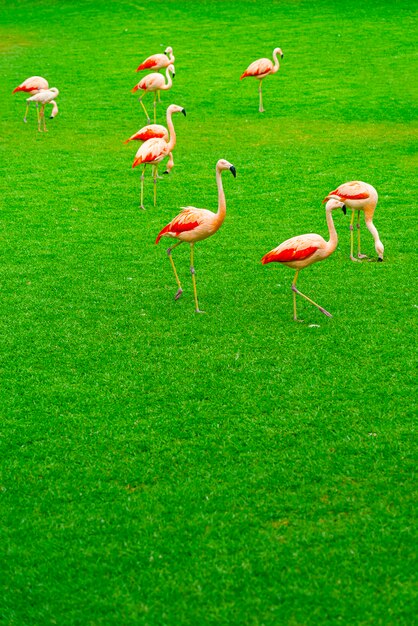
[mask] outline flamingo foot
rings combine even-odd
[[[322,307],[318,307],[319,310],[325,315],[331,318],[333,317],[330,313],[323,308]]]
[[[358,259],[363,259],[368,258],[368,256],[364,254],[358,253]]]
[[[139,207],[140,209],[145,211],[147,209],[141,204]]]
[[[27,119],[25,116],[23,119],[24,123],[27,123]]]
[[[177,300],[182,296],[183,292],[182,288],[179,288],[176,293],[174,297],[175,300]]]
[[[357,258],[352,255],[350,255],[350,259],[355,262],[361,262],[360,259]]]
[[[261,113],[265,112],[265,109],[260,107],[259,110],[260,114]]]
[[[205,311],[198,309],[196,309],[195,312],[201,314],[205,314]]]

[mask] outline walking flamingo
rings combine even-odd
[[[331,314],[297,289],[296,284],[298,276],[300,270],[316,262],[323,260],[333,253],[338,243],[338,239],[331,213],[334,209],[341,208],[346,214],[346,208],[344,203],[336,199],[329,199],[326,205],[326,217],[330,238],[328,242],[323,239],[319,234],[307,234],[290,238],[268,253],[261,260],[262,264],[266,264],[272,262],[278,262],[297,270],[291,288],[293,292],[293,307],[294,313],[293,320],[299,321],[297,317],[296,298],[297,294],[306,299],[328,317],[332,317]]]
[[[167,47],[164,54],[156,54],[149,57],[142,62],[137,69],[137,72],[150,69],[155,70],[163,69],[167,67],[175,62],[175,58],[173,54],[173,50],[171,47]]]
[[[234,166],[224,159],[220,159],[216,165],[216,179],[218,191],[218,209],[217,213],[204,209],[197,208],[190,206],[185,208],[166,226],[161,230],[156,239],[156,245],[163,236],[174,238],[179,241],[167,249],[167,254],[171,263],[178,288],[174,298],[179,299],[183,292],[172,255],[172,250],[179,245],[184,242],[190,243],[190,269],[192,277],[195,305],[195,311],[198,313],[204,313],[199,308],[197,294],[194,263],[194,244],[213,235],[221,226],[224,220],[226,212],[226,201],[222,183],[221,172],[225,170],[230,170],[234,177],[236,177],[236,170]]]
[[[352,181],[343,184],[333,191],[328,194],[323,203],[327,202],[331,197],[343,201],[352,211],[352,216],[350,224],[350,257],[353,262],[368,257],[360,252],[360,211],[364,211],[365,221],[366,225],[373,237],[379,262],[383,262],[384,246],[380,240],[378,231],[374,225],[372,220],[378,199],[378,195],[376,189],[370,184],[360,181]],[[355,211],[357,211],[358,255],[354,258],[354,219]]]
[[[172,104],[167,109],[166,115],[168,128],[170,133],[170,139],[168,142],[163,138],[152,138],[145,141],[137,151],[132,167],[134,168],[140,164],[144,165],[141,177],[141,203],[140,208],[145,210],[143,203],[143,191],[146,165],[149,163],[153,165],[154,191],[154,206],[156,206],[156,184],[158,173],[158,163],[171,153],[175,146],[176,142],[176,136],[172,119],[172,113],[181,112],[186,116],[186,110],[178,105]],[[172,159],[172,154],[170,158]]]
[[[169,140],[169,133],[166,127],[158,124],[152,124],[143,127],[123,143],[128,143],[133,140],[144,142],[152,138],[161,138],[168,142]],[[164,174],[169,174],[174,165],[174,161],[172,151],[168,154],[169,158]]]
[[[139,99],[139,101],[144,111],[149,125],[150,122],[150,118],[142,100],[142,99],[147,92],[154,92],[154,124],[156,121],[156,102],[157,94],[162,90],[167,90],[171,88],[172,84],[172,80],[171,75],[175,77],[175,71],[174,67],[171,63],[166,69],[167,84],[164,80],[164,76],[156,72],[148,75],[141,79],[141,80],[132,90],[132,94],[139,90],[145,91]]]
[[[41,122],[43,118],[44,131],[47,132],[44,113],[45,105],[54,102],[54,100],[59,94],[59,90],[55,87],[45,90],[43,90],[27,99],[27,103],[34,102],[41,104],[41,108],[38,114],[38,129],[41,133]],[[55,106],[56,108],[56,102]]]
[[[275,48],[273,51],[274,66],[272,61],[266,58],[259,59],[250,64],[246,71],[241,75],[240,79],[248,77],[253,77],[259,80],[259,111],[260,113],[264,112],[262,97],[262,80],[268,75],[276,73],[280,67],[277,55],[283,58],[283,51],[279,48]]]
[[[27,79],[14,89],[12,93],[21,92],[28,93],[34,95],[38,93],[42,90],[47,90],[49,86],[48,81],[42,77],[38,76],[32,76]],[[27,104],[24,118],[24,122],[27,123],[27,117],[29,106],[29,104]]]

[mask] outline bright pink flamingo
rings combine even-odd
[[[293,298],[294,320],[298,322],[296,304],[296,294],[300,295],[316,307],[324,314],[329,317],[333,317],[331,314],[297,289],[296,284],[298,276],[300,270],[316,262],[323,260],[333,253],[338,243],[338,239],[331,213],[334,209],[341,208],[345,214],[346,211],[344,203],[335,199],[330,199],[326,205],[326,217],[330,238],[328,242],[323,239],[319,234],[307,234],[294,237],[285,241],[262,258],[262,263],[278,262],[297,270],[292,283]]]
[[[334,198],[343,201],[348,208],[352,209],[352,216],[350,224],[350,257],[353,262],[368,257],[360,252],[360,211],[364,211],[365,221],[366,225],[373,237],[379,262],[383,262],[384,246],[380,240],[378,231],[374,225],[372,220],[378,200],[378,195],[376,189],[370,184],[360,181],[352,181],[343,184],[333,191],[329,193],[322,203],[327,202],[330,198]],[[354,221],[355,211],[357,211],[358,254],[358,258],[354,257]]]
[[[167,249],[167,254],[170,260],[178,287],[178,289],[174,297],[176,301],[182,295],[183,291],[181,285],[172,256],[172,250],[183,242],[190,242],[190,271],[191,271],[195,303],[195,309],[197,313],[204,313],[199,308],[197,294],[194,263],[194,244],[213,235],[221,226],[224,220],[226,212],[226,202],[222,184],[221,172],[229,169],[235,178],[236,170],[232,164],[222,158],[216,165],[216,178],[218,190],[218,209],[217,213],[204,209],[197,208],[190,206],[185,208],[166,226],[161,230],[156,239],[156,245],[160,241],[161,237],[169,237],[177,239],[177,243]]]
[[[175,58],[171,47],[167,47],[164,54],[156,54],[149,57],[142,62],[137,69],[137,72],[145,70],[152,70],[156,71],[160,69],[164,69],[175,62]]]
[[[38,93],[42,90],[47,90],[49,86],[48,81],[42,77],[38,76],[32,76],[27,79],[22,83],[14,89],[12,93],[21,92],[28,93],[34,95]],[[25,124],[27,121],[27,117],[29,105],[27,104],[24,120]]]
[[[44,131],[47,131],[46,127],[44,111],[46,103],[47,104],[53,103],[55,98],[59,95],[59,90],[53,87],[49,89],[40,91],[27,99],[28,106],[32,102],[41,104],[40,112],[38,112],[38,129],[41,133],[41,122],[43,118]],[[56,103],[54,103],[56,108]]]
[[[137,152],[132,167],[134,168],[140,164],[144,164],[141,180],[141,203],[140,208],[145,209],[143,202],[143,190],[146,164],[151,164],[153,167],[154,189],[154,207],[156,204],[156,182],[158,175],[158,163],[171,153],[175,146],[176,142],[176,136],[172,119],[172,113],[181,112],[186,115],[185,109],[177,105],[173,104],[167,108],[166,118],[167,116],[167,124],[170,134],[170,139],[168,142],[163,138],[151,138],[144,142]]]
[[[139,141],[144,142],[149,139],[156,138],[161,138],[168,142],[169,140],[169,134],[168,130],[165,126],[157,124],[152,124],[143,127],[123,143],[128,143],[131,141]],[[174,161],[172,151],[168,154],[169,158],[164,174],[169,174],[174,165]]]
[[[166,73],[167,83],[165,83],[164,76],[156,72],[149,74],[143,78],[141,80],[131,91],[134,93],[139,90],[145,91],[139,99],[139,101],[146,115],[148,123],[150,123],[150,118],[146,109],[142,101],[142,99],[147,92],[154,92],[154,124],[156,121],[156,104],[157,94],[162,90],[167,90],[171,88],[172,84],[172,80],[171,75],[175,77],[175,71],[174,67],[171,63],[166,69]]]
[[[283,51],[279,48],[275,48],[273,51],[274,66],[272,61],[266,58],[259,59],[250,64],[246,71],[241,75],[240,79],[248,77],[253,77],[259,80],[259,112],[264,112],[262,97],[262,80],[268,75],[276,73],[280,67],[277,55],[280,55],[283,59]]]

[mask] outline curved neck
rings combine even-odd
[[[172,51],[171,53],[170,51],[169,55],[169,59],[171,64],[174,64],[175,60],[175,58]]]
[[[274,64],[273,69],[271,73],[275,73],[279,70],[280,64],[279,66],[278,54],[276,50],[273,52],[273,56]]]
[[[167,68],[166,72],[167,84],[166,84],[160,88],[163,90],[167,90],[171,88],[172,84],[172,78],[169,69]]]
[[[326,214],[326,219],[330,237],[327,244],[329,253],[330,255],[334,251],[336,247],[338,242],[338,238],[336,230],[334,224],[332,216],[332,211],[327,209]]]
[[[170,134],[170,138],[168,142],[167,143],[167,147],[168,151],[172,151],[176,143],[176,136],[174,126],[172,120],[172,115],[171,111],[167,110],[167,126]]]
[[[219,225],[223,222],[226,214],[226,201],[222,183],[222,179],[221,170],[217,168],[216,171],[216,179],[218,190],[218,209],[217,213]]]

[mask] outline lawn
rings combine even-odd
[[[0,321],[0,623],[10,626],[233,625],[412,625],[416,618],[415,445],[416,235],[416,19],[410,1],[304,0],[117,2],[18,0],[1,4],[0,62],[3,96],[0,148],[3,178],[1,206]],[[385,247],[385,262],[352,263],[349,258],[349,215],[333,212],[340,243],[332,257],[301,272],[298,287],[334,314],[331,320],[303,300],[298,305],[303,324],[292,322],[291,269],[274,264],[261,266],[260,257],[289,237],[312,231],[328,238],[322,198],[339,184],[356,178],[374,184],[380,196],[374,219]],[[122,142],[147,122],[132,89],[141,76],[134,71],[143,59],[170,46],[174,48],[176,73],[172,90],[163,93],[157,121],[163,124],[165,107],[174,102],[188,111],[173,118],[177,134],[174,170],[158,183],[158,204],[153,208],[151,172],[145,179],[146,212],[139,209],[140,168],[131,169],[137,145]],[[215,164],[221,157],[236,165],[237,177],[223,173],[228,215],[217,235],[196,245],[195,263],[201,315],[195,314],[187,245],[173,252],[185,293],[175,302],[176,283],[165,251],[168,242],[154,243],[157,233],[186,205],[217,209]],[[25,97],[11,91],[30,75],[41,75],[60,90],[58,117],[47,121],[48,133],[38,133],[34,109],[24,125]],[[263,81],[264,115],[258,112],[257,81],[238,79],[252,60],[270,55],[277,45],[285,52],[279,72]],[[373,241],[362,220],[362,249],[376,261]]]

